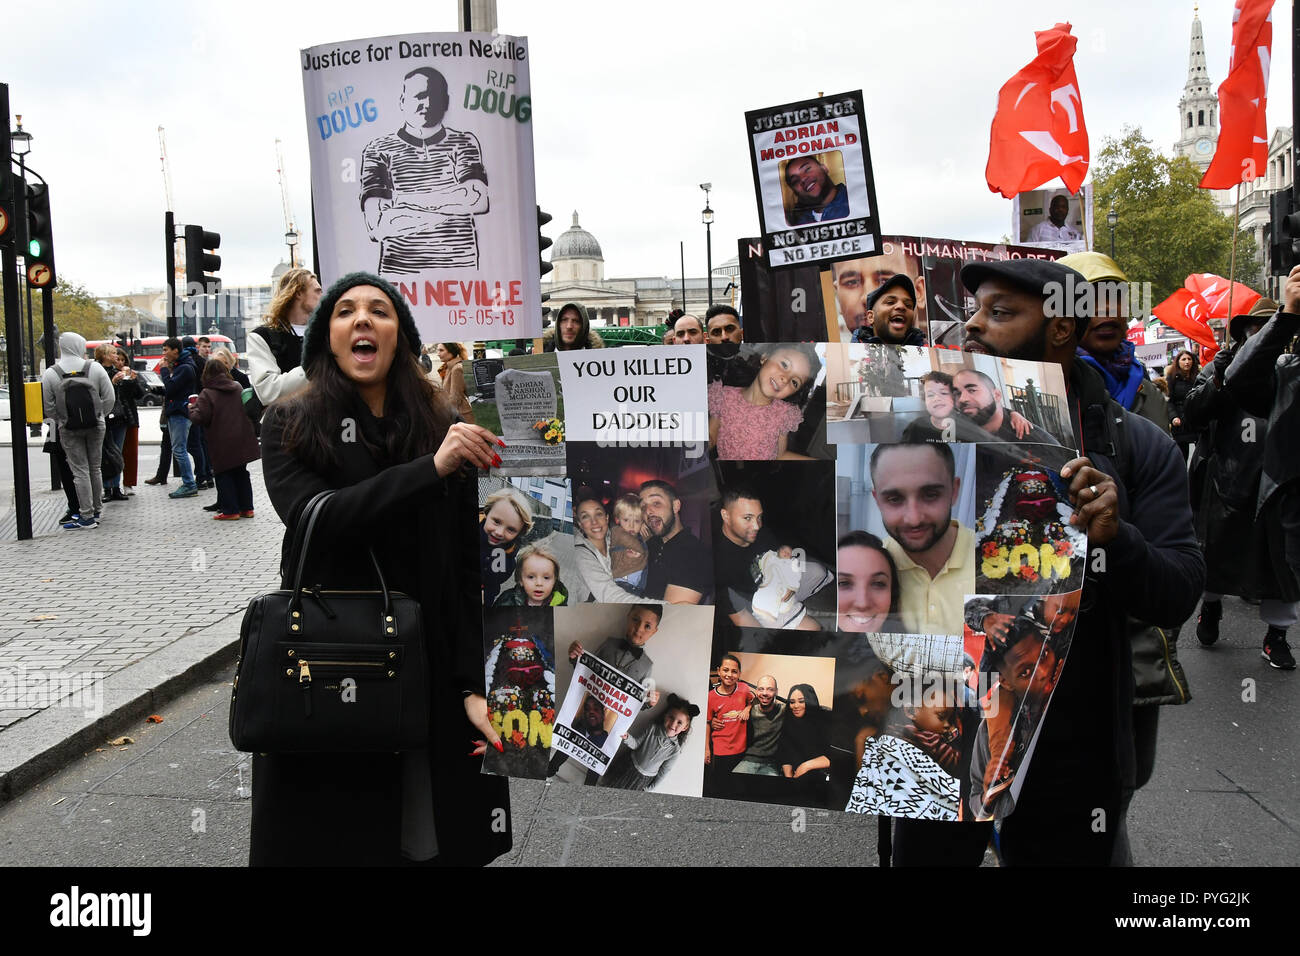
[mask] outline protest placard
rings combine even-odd
[[[603,774],[640,710],[646,694],[645,688],[635,680],[593,654],[584,653],[577,660],[567,694],[561,707],[552,739],[555,752],[570,758],[597,775]]]
[[[632,447],[644,445],[700,443],[709,437],[705,410],[706,354],[704,345],[689,346],[651,346],[610,350],[582,350],[558,352],[560,374],[569,410],[566,440]]]
[[[868,255],[879,251],[881,237],[861,90],[746,112],[745,116],[763,241],[770,267],[794,267]]]
[[[425,341],[540,335],[541,323],[528,47],[526,37],[471,34],[421,34],[353,40],[309,48],[301,53],[312,176],[315,234],[323,286],[352,271],[375,272],[392,282],[409,304]]]

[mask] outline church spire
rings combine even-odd
[[[1210,92],[1211,83],[1206,66],[1205,49],[1201,24],[1197,7],[1194,12],[1189,53],[1188,75],[1184,91],[1185,95],[1198,95]]]

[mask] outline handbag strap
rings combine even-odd
[[[327,489],[314,496],[304,507],[297,524],[287,566],[293,567],[292,593],[288,607],[287,629],[292,636],[301,637],[305,635],[305,619],[302,614],[303,579],[313,532],[325,504],[334,493],[334,489]],[[378,623],[381,635],[391,638],[397,638],[397,619],[393,611],[392,600],[382,569],[372,548],[366,548],[383,596],[383,605]]]

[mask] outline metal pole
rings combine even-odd
[[[686,296],[686,274],[684,264],[684,242],[679,242],[679,248],[681,267],[681,288],[683,299],[682,306],[683,312],[687,311]]]
[[[1115,257],[1115,230],[1114,226],[1110,226],[1110,257],[1113,261]]]
[[[711,223],[706,223],[706,254],[707,276],[708,300],[709,307],[713,306],[713,293],[711,269]]]
[[[28,367],[31,379],[36,380],[36,366],[31,289],[26,277],[26,268],[28,261],[28,250],[24,248],[23,253],[24,266],[23,283],[26,291],[28,360]],[[26,207],[26,184],[25,154],[19,156],[21,187],[24,197],[24,212]],[[28,223],[24,222],[22,226],[22,234],[30,240]]]
[[[167,301],[166,318],[167,333],[168,337],[176,337],[177,333],[175,271],[175,233],[174,218],[172,210],[167,210],[165,214],[165,262],[168,297]]]
[[[43,336],[45,343],[46,366],[49,366],[58,354],[58,347],[55,340],[53,290],[50,286],[46,285],[42,289]],[[51,490],[58,490],[62,489],[62,480],[60,471],[54,455],[49,455]]]
[[[18,414],[18,408],[26,408],[22,367],[22,322],[16,283],[17,258],[14,243],[4,243],[0,248],[0,282],[3,286],[3,304],[8,354],[8,379],[11,398],[10,420],[14,476],[14,502],[18,540],[29,540],[33,537],[32,526],[30,484],[25,415]],[[0,82],[0,131],[6,152],[4,163],[10,163],[8,152],[11,141],[9,120],[10,112],[8,85]],[[7,164],[0,173],[13,180]]]

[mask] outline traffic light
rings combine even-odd
[[[544,279],[547,274],[553,270],[553,265],[541,257],[542,253],[552,245],[552,240],[542,234],[542,227],[549,223],[553,217],[543,211],[537,205],[538,237],[538,245],[540,276]],[[542,293],[539,301],[544,302],[550,299],[550,294]]]
[[[221,267],[221,258],[213,252],[220,247],[220,234],[206,231],[200,225],[186,225],[184,235],[186,280],[188,292],[202,294],[214,293],[220,290],[220,280],[215,274]]]
[[[1300,213],[1291,189],[1285,189],[1274,192],[1270,198],[1271,221],[1270,226],[1270,273],[1275,276],[1287,276],[1293,267],[1300,263]]]
[[[25,245],[20,249],[25,259],[27,279],[30,285],[38,288],[52,286],[56,282],[49,189],[45,183],[28,183],[26,187],[25,205],[26,235]]]
[[[2,162],[0,166],[0,246],[8,245],[14,242],[19,230],[17,226],[15,203],[15,181],[8,162]]]

